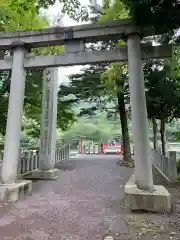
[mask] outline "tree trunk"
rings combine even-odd
[[[124,97],[124,93],[120,93],[122,94],[118,94],[118,108],[120,116],[121,126],[122,131],[123,145],[122,150],[123,156],[123,160],[126,161],[132,161],[131,155],[130,144],[129,138],[128,127],[127,119],[125,105]]]
[[[154,117],[152,117],[153,132],[153,143],[154,149],[157,149],[157,127],[156,118]]]
[[[160,123],[160,131],[161,139],[162,149],[162,153],[165,157],[166,154],[166,150],[165,147],[166,143],[165,138],[165,122],[163,117],[162,116]]]

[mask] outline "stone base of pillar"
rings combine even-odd
[[[22,199],[27,196],[32,194],[32,181],[28,180],[17,180],[17,182],[9,184],[0,184],[0,201],[5,201],[12,202],[16,201],[20,199]]]
[[[31,175],[29,175],[25,178],[30,179],[40,179],[44,180],[42,179],[47,180],[57,180],[55,179],[59,178],[59,174],[60,170],[56,168],[48,170],[42,170],[38,169],[32,172]]]
[[[160,213],[167,213],[172,211],[171,198],[169,193],[165,188],[164,186],[156,185],[154,185],[154,190],[153,192],[145,191],[138,189],[136,184],[135,183],[135,175],[132,175],[132,176],[126,184],[125,189],[126,203],[127,207],[131,209],[133,211],[137,210],[142,211],[146,211]]]

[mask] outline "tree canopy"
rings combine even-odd
[[[180,25],[180,17],[179,13],[180,7],[180,2],[177,0],[161,0],[163,1],[155,0],[148,0],[150,1],[144,0],[115,0],[115,3],[116,2],[120,1],[124,3],[129,10],[130,11],[130,15],[138,26],[154,26],[157,32],[161,32],[163,31],[164,33],[178,29]]]
[[[48,21],[37,13],[36,4],[36,0],[4,0],[0,2],[0,27],[1,31],[8,31],[12,30],[15,31],[19,30],[38,29],[42,29],[48,25]],[[26,70],[26,86],[25,91],[24,112],[24,116],[29,119],[33,119],[29,123],[24,125],[23,129],[28,126],[29,130],[26,134],[30,134],[34,136],[38,136],[39,132],[40,119],[41,109],[42,89],[43,73],[43,69],[35,69],[31,70]],[[1,116],[0,127],[0,133],[4,135],[5,133],[6,120],[7,116],[8,101],[10,86],[11,72],[4,72],[0,74],[0,112]],[[74,120],[74,115],[72,110],[71,112],[71,103],[64,101],[59,94],[58,99],[58,127],[62,129],[66,129]],[[34,50],[38,55],[61,52],[63,51],[63,46],[57,46],[55,47],[40,48]],[[6,51],[0,51],[0,57],[3,58],[6,54],[10,53]],[[41,7],[42,5],[38,5]]]

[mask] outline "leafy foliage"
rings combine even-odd
[[[4,0],[2,5],[1,6],[0,18],[1,22],[0,27],[1,31],[9,31],[13,30],[14,31],[21,30],[42,29],[47,25],[47,21],[44,18],[37,15],[36,8],[36,0]]]
[[[155,27],[158,32],[163,32],[161,31],[168,32],[176,29],[179,27],[180,21],[179,13],[180,7],[180,2],[177,0],[161,0],[163,1],[155,0],[148,0],[150,1],[142,0],[117,0],[115,1],[120,1],[124,3],[130,10],[130,14],[133,18],[136,24],[140,26],[155,26]]]
[[[102,74],[101,79],[104,81],[106,89],[113,95],[115,95],[117,98],[117,93],[123,93],[124,91],[124,84],[126,79],[127,81],[127,68],[126,64],[122,63],[114,63],[109,66],[108,70],[107,70]]]
[[[113,121],[106,118],[106,114],[101,112],[100,112],[95,115],[95,116],[87,118],[88,117],[82,117],[76,122],[65,132],[64,132],[62,137],[65,142],[71,142],[73,138],[79,140],[79,137],[83,137],[87,141],[93,141],[91,140],[98,142],[103,141],[105,144],[109,139],[113,138],[117,138],[118,142],[119,141],[121,133],[119,126],[119,122],[117,119]]]
[[[109,68],[102,75],[101,77],[105,84],[107,91],[111,94],[109,95],[114,96],[114,97],[117,103],[116,104],[116,108],[120,118],[123,144],[122,143],[123,149],[123,153],[124,161],[131,161],[130,145],[129,138],[128,127],[127,118],[127,114],[125,102],[125,93],[129,92],[127,81],[127,65],[123,63],[114,63],[109,66]]]
[[[89,16],[87,7],[86,7],[82,5],[81,4],[79,0],[59,0],[60,4],[61,2],[63,6],[62,11],[62,13],[66,13],[68,16],[74,20],[79,21],[83,21],[87,20]],[[50,6],[55,4],[56,0],[39,0],[37,1],[38,3],[36,7],[36,9],[38,12],[41,7],[48,8]]]
[[[0,24],[1,31],[18,30],[37,29],[44,28],[47,24],[47,20],[37,14],[36,7],[36,0],[5,0],[0,3],[1,9],[0,15],[1,21],[1,26]],[[40,117],[41,111],[42,89],[43,73],[42,75],[43,69],[36,69],[32,70],[27,70],[26,75],[26,85],[25,94],[24,109],[25,119],[29,122],[26,125],[26,121],[23,121],[24,124],[23,129],[27,128],[26,134],[29,134],[35,137],[39,136]],[[1,116],[0,127],[0,131],[4,136],[7,114],[8,100],[9,94],[11,73],[4,72],[0,74],[0,110]],[[64,130],[74,121],[74,116],[71,110],[71,103],[64,103],[59,94],[58,103],[58,127]],[[49,47],[45,48],[33,49],[36,54],[43,55],[51,54],[60,52],[64,51],[62,46],[57,46],[55,47]],[[8,53],[2,50],[1,57]]]
[[[177,118],[178,118],[180,113],[179,111],[179,107],[178,106],[180,102],[180,88],[179,79],[177,76],[176,78],[172,77],[171,73],[171,69],[169,65],[165,65],[161,62],[157,61],[147,61],[144,67],[145,79],[147,91],[146,90],[147,102],[148,115],[150,119],[153,116],[157,118],[157,119],[161,119],[163,117],[167,121],[172,121],[172,119]]]
[[[171,122],[175,119],[179,118],[180,112],[178,106],[180,102],[180,92],[179,77],[176,77],[170,73],[172,73],[171,68],[167,61],[165,62],[154,60],[156,61],[147,61],[144,67],[145,76],[146,90],[147,109],[149,118],[152,119],[154,128],[154,146],[156,146],[156,140],[155,133],[157,136],[157,128],[156,119],[160,119],[160,133],[162,145],[162,149],[164,156],[166,151],[165,148],[165,127],[166,123]]]
[[[110,20],[115,20],[119,19],[126,18],[129,16],[129,12],[128,10],[122,2],[118,0],[113,1],[113,2],[108,0],[104,0],[103,3],[101,10],[101,16],[99,20],[101,22],[107,21]]]
[[[79,74],[75,74],[70,76],[70,85],[68,86],[61,86],[61,93],[63,96],[67,96],[71,95],[73,96],[71,100],[73,102],[77,104],[80,103],[81,100],[85,101],[89,103],[96,103],[96,107],[94,108],[91,106],[85,109],[82,109],[84,112],[92,110],[92,111],[97,109],[99,105],[101,105],[104,99],[104,93],[105,89],[103,84],[101,82],[101,74],[103,73],[104,69],[104,64],[100,65],[97,65],[91,66],[80,73]]]

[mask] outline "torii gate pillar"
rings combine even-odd
[[[128,58],[129,80],[130,98],[131,108],[132,130],[135,150],[136,168],[135,166],[136,178],[136,182],[139,189],[152,191],[153,189],[152,165],[150,157],[150,150],[148,132],[148,127],[147,112],[145,94],[144,77],[141,57],[140,38],[137,34],[133,34],[128,36]]]
[[[141,53],[140,40],[138,33],[133,33],[128,36],[128,59],[129,81],[131,112],[132,125],[133,139],[135,151],[135,173],[125,186],[125,192],[127,196],[127,203],[132,210],[145,210],[155,212],[171,212],[171,204],[170,195],[166,189],[162,186],[153,185],[152,164],[150,154],[150,150],[148,134],[148,125],[146,103],[145,95],[144,78]]]
[[[13,54],[13,58],[11,78],[10,93],[9,97],[8,110],[8,114],[7,119],[5,140],[3,162],[1,180],[2,184],[0,184],[0,200],[15,201],[19,199],[19,193],[23,194],[30,193],[32,186],[32,182],[27,180],[21,181],[17,179],[17,173],[18,163],[20,159],[20,142],[21,126],[23,110],[24,101],[25,81],[24,59],[26,52],[25,44],[17,41],[14,45],[12,50]]]

